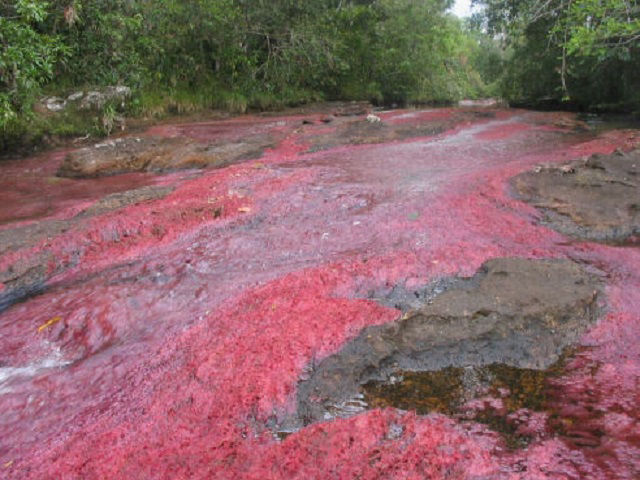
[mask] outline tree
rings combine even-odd
[[[0,1],[0,127],[5,128],[21,114],[27,112],[41,86],[52,77],[55,63],[67,52],[57,36],[41,32],[38,28],[46,19],[48,2],[34,0]]]
[[[640,47],[640,3],[636,0],[475,0],[474,3],[484,5],[483,19],[489,32],[504,35],[513,54],[505,76],[505,91],[510,98],[544,96],[549,95],[560,99],[576,101],[584,107],[601,103],[619,103],[640,104],[640,97],[634,84],[637,78],[640,62],[638,51]]]

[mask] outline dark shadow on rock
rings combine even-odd
[[[47,256],[43,254],[36,259],[28,262],[18,262],[4,271],[0,272],[0,282],[5,286],[0,292],[0,313],[14,304],[24,301],[29,298],[40,294],[44,292],[45,288]]]

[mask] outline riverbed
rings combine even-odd
[[[253,136],[270,137],[263,152],[218,168],[149,169],[93,178],[57,176],[70,149],[0,163],[0,478],[66,478],[419,479],[631,479],[640,478],[640,251],[637,244],[598,243],[565,235],[547,226],[539,209],[514,196],[510,180],[521,173],[639,146],[640,132],[632,128],[591,126],[571,114],[470,107],[376,112],[378,121],[316,113],[275,116],[254,115],[216,121],[155,127],[139,137],[178,138],[192,142],[237,142]],[[362,400],[339,415],[297,421],[298,386],[367,328],[389,324],[404,316],[403,307],[383,299],[433,286],[433,296],[448,288],[450,279],[474,277],[486,262],[498,258],[569,261],[598,281],[598,316],[572,343],[562,365],[546,383],[543,407],[515,409],[527,441],[515,443],[485,422],[461,418],[447,409],[422,410]],[[473,400],[493,409],[508,383]]]

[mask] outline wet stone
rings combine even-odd
[[[496,117],[494,111],[485,109],[477,110],[470,109],[457,112],[446,118],[424,120],[408,123],[401,123],[387,122],[377,115],[371,114],[357,120],[342,118],[333,123],[336,127],[330,132],[317,133],[312,131],[306,140],[310,143],[310,153],[347,145],[358,145],[386,143],[435,136],[447,131],[464,122]]]
[[[438,413],[449,415],[462,421],[471,421],[481,423],[502,435],[509,447],[514,448],[526,446],[535,436],[549,434],[553,426],[544,422],[542,433],[525,425],[532,412],[552,413],[549,397],[552,386],[550,380],[562,374],[565,361],[564,357],[545,370],[519,368],[503,364],[493,364],[481,367],[449,367],[435,371],[413,372],[397,372],[386,382],[372,381],[362,386],[365,401],[369,408],[381,408],[392,407],[421,414]]]
[[[457,286],[462,286],[466,280],[457,278],[443,278],[434,281],[423,287],[415,289],[409,289],[405,285],[397,284],[390,288],[369,292],[368,298],[386,306],[406,312],[419,309],[425,305],[430,303],[439,295],[444,292]]]
[[[57,173],[58,177],[81,178],[90,178],[132,172],[157,172],[206,167],[222,168],[240,161],[259,158],[265,149],[275,145],[276,140],[269,135],[255,135],[240,141],[233,141],[202,144],[186,138],[138,137],[129,137],[110,140],[72,152],[65,158]]]
[[[102,214],[128,206],[139,203],[163,198],[172,192],[176,188],[169,186],[146,186],[140,188],[112,194],[106,196],[95,203],[95,204],[81,212],[78,217],[88,217]]]
[[[47,238],[54,238],[82,225],[83,220],[143,202],[151,201],[164,197],[173,191],[175,187],[159,186],[148,186],[112,194],[104,197],[72,218],[61,220],[45,220],[15,227],[0,230],[0,255],[18,251],[36,246]],[[4,286],[0,291],[0,313],[14,304],[40,294],[46,290],[48,280],[59,271],[48,269],[54,259],[49,252],[43,250],[33,256],[29,257],[19,258],[4,269],[0,269],[0,283]]]
[[[376,399],[387,398],[382,385],[418,391],[419,401],[406,399],[407,403],[395,400],[393,405],[402,408],[453,414],[462,403],[488,391],[497,381],[523,392],[527,402],[537,398],[536,390],[563,355],[566,348],[576,343],[584,331],[598,319],[599,278],[576,263],[566,260],[536,260],[501,258],[487,261],[473,277],[452,282],[449,288],[428,300],[418,309],[415,305],[398,320],[389,324],[368,327],[339,351],[316,365],[299,383],[297,421],[300,425],[347,416],[381,405]],[[522,408],[536,406],[523,402]],[[523,385],[534,386],[527,390]]]
[[[611,155],[593,155],[587,159],[560,166],[539,167],[532,171],[517,175],[511,183],[517,197],[531,204],[543,212],[542,223],[564,234],[575,238],[606,243],[633,245],[640,245],[640,149],[629,153],[617,152]]]

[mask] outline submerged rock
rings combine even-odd
[[[298,416],[301,423],[306,424],[336,416],[348,416],[367,407],[362,400],[361,387],[371,381],[388,381],[400,371],[435,371],[450,367],[470,367],[500,364],[519,368],[543,370],[558,361],[564,349],[575,343],[588,326],[595,322],[598,312],[597,300],[599,288],[599,280],[571,261],[537,260],[502,258],[488,261],[475,276],[459,283],[419,309],[407,313],[399,320],[390,324],[368,327],[337,353],[322,361],[307,380],[300,382],[298,390]]]
[[[564,234],[581,239],[602,242],[637,244],[640,231],[640,149],[629,153],[617,152],[611,155],[593,155],[588,159],[557,167],[539,167],[532,171],[516,176],[511,183],[518,197],[540,209],[544,214],[543,223]]]

